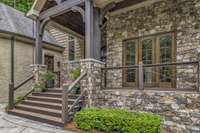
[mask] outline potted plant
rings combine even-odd
[[[44,80],[46,84],[46,88],[53,88],[54,86],[54,80],[56,79],[56,75],[53,73],[49,71],[48,71],[42,75],[42,80]]]
[[[68,89],[71,84],[79,77],[81,72],[79,67],[76,68],[69,73],[69,80],[62,86],[66,89]],[[80,89],[80,84],[76,84],[78,85],[75,85],[69,93],[74,94],[75,94],[79,93]]]
[[[39,83],[34,83],[33,86],[35,92],[43,92],[45,88],[45,84],[42,82],[37,82]]]

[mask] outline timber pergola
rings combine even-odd
[[[98,60],[100,59],[101,39],[101,28],[105,22],[105,17],[108,12],[118,10],[131,5],[139,3],[146,0],[35,0],[32,7],[26,15],[36,21],[36,47],[35,60],[35,64],[42,64],[42,39],[45,26],[51,21],[58,24],[63,26],[77,33],[82,36],[85,36],[85,58],[93,58]]]

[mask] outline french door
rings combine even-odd
[[[171,34],[162,34],[164,35],[146,37],[139,39],[128,40],[124,42],[123,55],[123,62],[125,66],[138,65],[142,61],[144,65],[151,64],[158,64],[175,62],[176,58],[175,54],[176,50],[174,39],[174,35],[170,33]],[[147,87],[162,87],[171,88],[175,86],[175,80],[171,80],[175,78],[176,68],[172,66],[160,66],[158,67],[144,67],[143,76],[144,86]],[[130,68],[123,71],[124,86],[138,87],[138,69],[130,69]]]

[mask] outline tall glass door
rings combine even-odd
[[[149,37],[150,38],[145,38],[141,40],[140,45],[140,62],[141,60],[144,65],[150,64],[154,64],[155,62],[154,54],[155,42],[153,38]],[[144,67],[143,78],[145,79],[143,79],[145,87],[146,86],[153,86],[155,82],[155,77],[154,68],[150,67]]]
[[[124,65],[127,66],[132,66],[137,64],[137,56],[138,50],[137,41],[126,41],[124,44],[124,55],[123,53]],[[127,68],[129,69],[124,69],[123,72],[123,81],[126,87],[127,86],[136,86],[137,84],[137,70],[134,68]]]

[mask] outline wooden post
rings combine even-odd
[[[42,33],[40,33],[40,28],[41,30],[40,24],[40,20],[37,20],[36,23],[36,36],[35,34],[36,38],[35,51],[35,64],[42,64]]]
[[[144,85],[143,76],[143,63],[141,62],[139,62],[139,89],[142,90],[144,89]]]
[[[199,84],[199,82],[200,78],[199,80],[200,76],[200,61],[198,61],[197,70],[197,75],[198,73],[197,78],[197,91],[200,91]]]
[[[68,119],[69,115],[68,117],[68,98],[67,89],[65,88],[63,88],[62,99],[62,119],[64,123],[66,123]]]
[[[85,0],[85,48],[86,58],[93,58],[94,56],[94,46],[93,44],[94,40],[93,42],[94,36],[94,24],[93,7],[92,0]]]
[[[9,87],[9,91],[8,104],[8,108],[11,109],[14,107],[14,50],[15,38],[16,37],[12,36],[11,41],[11,53],[10,57],[11,61],[11,69],[10,67],[11,71],[10,80]]]
[[[95,30],[94,35],[94,41],[93,43],[94,47],[93,51],[94,49],[94,55],[95,59],[100,60],[101,43],[101,36],[100,21],[100,10],[98,8],[94,8],[94,32]]]

